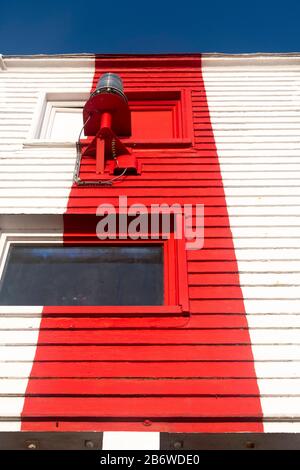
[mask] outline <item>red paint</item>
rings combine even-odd
[[[108,398],[100,397],[77,397],[73,398],[65,397],[30,397],[31,408],[23,411],[23,418],[31,418],[32,416],[44,418],[49,417],[53,419],[68,418],[75,418],[79,419],[83,417],[88,418],[108,419],[113,420],[117,417],[131,420],[145,420],[145,418],[159,420],[165,419],[166,420],[176,418],[181,421],[197,420],[201,421],[208,418],[216,418],[233,420],[234,419],[252,419],[257,417],[257,413],[256,398],[240,397],[193,397],[182,397],[179,399],[176,397],[148,397],[141,396],[137,397]]]
[[[252,361],[252,355],[250,343],[244,345],[236,345],[235,342],[230,345],[200,345],[195,344],[185,345],[173,345],[166,344],[152,345],[151,343],[144,346],[123,344],[111,345],[76,344],[76,342],[69,345],[56,345],[52,344],[51,346],[43,345],[43,333],[41,332],[39,343],[35,357],[36,361],[96,361],[142,361],[145,363],[149,361],[204,361],[208,360],[225,361]],[[67,366],[64,362],[57,364],[57,370],[61,375]],[[144,374],[147,375],[146,369]]]
[[[255,373],[252,362],[241,360],[227,361],[223,358],[216,362],[211,358],[204,362],[199,358],[194,361],[187,361],[185,357],[180,360],[177,355],[176,361],[165,361],[150,360],[146,362],[137,360],[129,361],[107,361],[103,359],[98,362],[89,362],[82,360],[75,362],[68,362],[68,364],[60,364],[56,361],[39,362],[35,362],[34,366],[31,373],[31,379],[28,385],[28,390],[30,390],[31,384],[31,380],[42,378],[54,378],[58,377],[69,378],[79,377],[80,379],[87,378],[148,378],[157,379],[178,377],[186,380],[188,386],[190,378],[216,378],[222,380],[225,378],[237,378],[237,393],[239,391],[240,378],[250,378],[256,380]],[[30,400],[26,400],[25,406],[30,408]]]
[[[104,174],[105,164],[105,140],[101,137],[97,137],[96,140],[96,173]]]
[[[32,431],[40,432],[47,431],[75,432],[76,431],[93,431],[97,430],[104,431],[138,431],[143,432],[147,431],[154,432],[169,432],[176,429],[176,432],[189,432],[200,433],[220,433],[239,432],[251,433],[252,432],[258,432],[258,428],[262,429],[261,419],[252,420],[249,418],[243,422],[237,418],[233,419],[227,418],[222,419],[196,420],[191,420],[173,419],[171,424],[164,419],[159,419],[152,420],[151,425],[146,427],[143,420],[139,419],[130,421],[126,419],[123,421],[106,421],[101,418],[75,420],[71,419],[63,419],[50,421],[39,418],[36,422],[27,418],[23,418],[23,428]]]
[[[110,345],[139,345],[143,344],[152,345],[178,345],[178,353],[182,347],[186,347],[182,345],[232,344],[236,343],[242,345],[249,344],[249,336],[247,330],[243,329],[232,329],[228,330],[220,329],[216,331],[215,329],[182,329],[178,331],[169,329],[165,331],[158,328],[154,331],[150,329],[145,331],[135,330],[128,330],[125,337],[124,331],[99,329],[90,331],[90,330],[57,331],[54,338],[52,331],[46,330],[43,333],[43,343],[39,343],[44,346],[55,344],[56,345],[61,344],[58,348],[70,344],[91,345],[95,346]],[[98,329],[100,322],[98,319]]]
[[[28,385],[24,407],[22,429],[39,431],[126,430],[173,432],[263,432],[262,414],[244,305],[216,147],[210,120],[199,56],[175,56],[131,57],[97,57],[93,89],[102,73],[108,70],[121,74],[125,87],[125,93],[137,100],[138,94],[148,93],[157,98],[157,93],[169,93],[176,104],[169,108],[165,127],[150,129],[157,136],[150,145],[144,134],[148,117],[138,126],[138,106],[133,122],[138,141],[134,151],[143,167],[141,176],[129,176],[110,188],[72,188],[65,218],[65,243],[88,242],[95,231],[95,210],[100,203],[115,203],[119,194],[128,195],[128,203],[141,202],[147,205],[157,202],[205,203],[205,239],[204,250],[187,252],[187,265],[181,259],[179,280],[186,276],[190,290],[184,294],[184,302],[189,305],[190,319],[182,316],[178,307],[164,305],[159,312],[152,309],[116,309],[92,307],[76,308],[44,308],[35,360]],[[95,178],[95,160],[87,157],[81,168],[81,178]],[[146,428],[143,423],[147,418],[153,422]],[[172,112],[177,124],[169,120]],[[167,138],[172,129],[173,138]],[[178,105],[178,95],[182,104]]]
[[[236,396],[236,380],[232,379],[193,379],[188,381],[184,379],[179,379],[175,380],[165,379],[162,386],[159,380],[151,379],[147,380],[141,379],[106,378],[100,379],[93,379],[89,378],[83,379],[60,378],[58,379],[44,379],[40,384],[38,380],[31,380],[28,388],[26,392],[32,396],[50,395],[49,394],[60,396],[73,395],[95,397],[108,396],[121,397],[119,396],[136,397],[139,395],[168,397],[169,396],[180,396],[184,397],[189,396],[197,397],[206,396],[232,397]],[[240,379],[240,393],[248,397],[257,395],[256,381],[253,379]]]

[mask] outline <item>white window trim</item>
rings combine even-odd
[[[22,233],[6,232],[1,233],[0,240],[0,277],[1,279],[4,269],[10,248],[12,244],[28,244],[63,245],[63,236],[60,230],[56,232],[47,232],[43,233],[37,232],[26,232]],[[0,306],[0,316],[16,316],[14,315],[23,316],[36,316],[41,317],[43,306],[33,306],[29,305],[25,306],[15,305],[17,306],[12,305],[6,306]]]
[[[85,102],[81,101],[48,101],[46,107],[46,109],[43,120],[40,135],[40,140],[49,140],[54,141],[51,138],[51,134],[56,114],[60,112],[74,112],[82,114],[82,109],[73,109],[76,108],[83,108]]]
[[[49,125],[49,119],[53,119],[55,113],[54,108],[59,106],[60,107],[70,108],[74,107],[83,106],[91,94],[80,91],[74,91],[70,92],[58,90],[54,90],[50,92],[43,92],[39,93],[38,99],[28,137],[23,144],[23,148],[32,147],[74,147],[77,141],[53,141],[46,137],[50,134],[46,129]]]
[[[59,245],[63,245],[63,236],[61,232],[47,232],[43,233],[37,232],[28,232],[21,233],[5,232],[0,235],[0,279],[2,276],[3,272],[7,259],[10,247],[15,244],[31,244],[41,245],[39,244],[51,245],[55,244]]]

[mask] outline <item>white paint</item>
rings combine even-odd
[[[264,422],[264,432],[273,433],[299,433],[300,431],[300,422],[293,422],[291,419],[290,421],[284,422],[272,421],[268,422]]]
[[[30,316],[26,317],[14,316],[0,316],[0,331],[3,330],[8,331],[13,330],[11,331],[18,330],[28,330],[26,329],[34,330],[39,328],[40,322],[40,318],[41,314],[35,314],[33,317],[31,313]]]
[[[9,189],[17,186],[20,190],[19,182],[25,183],[30,191],[30,195],[18,190],[19,199],[12,197],[10,193],[2,194],[0,206],[0,212],[5,214],[16,213],[44,213],[61,214],[65,212],[71,187],[76,155],[75,142],[79,133],[81,114],[76,109],[70,118],[77,121],[68,127],[69,131],[63,141],[49,142],[49,139],[61,140],[60,126],[71,120],[57,122],[56,118],[62,117],[61,109],[86,100],[91,89],[94,72],[94,56],[71,57],[55,56],[42,59],[36,57],[31,59],[6,57],[5,62],[8,70],[0,74],[0,112],[0,132],[0,188],[2,181],[9,181]],[[51,189],[54,196],[57,187],[55,182],[64,180],[64,185],[61,191],[56,195],[56,201],[52,201],[50,196],[43,196],[43,189],[49,180],[53,182]],[[38,152],[39,159],[35,159]],[[48,123],[44,120],[48,117]]]
[[[30,332],[31,334],[30,338],[34,346],[29,349],[26,356],[27,362],[23,362],[23,358],[19,357],[15,365],[17,375],[26,378],[18,382],[17,387],[15,382],[13,388],[19,396],[14,402],[13,407],[13,416],[19,419],[17,422],[11,423],[1,423],[0,428],[1,431],[19,431],[21,427],[20,417],[24,406],[25,392],[27,387],[28,381],[32,367],[35,354],[39,331],[40,319],[36,319],[36,330]],[[6,399],[5,395],[8,385],[4,383],[0,380],[0,421],[6,416],[10,416],[11,410],[6,409]],[[0,377],[7,377],[7,365],[11,373],[13,372],[10,364],[6,364],[4,363],[6,355],[6,351],[4,347],[0,353]],[[9,318],[6,318],[7,326],[14,327],[14,322],[9,326]],[[23,337],[26,339],[27,331],[23,331]],[[40,312],[43,310],[40,307]],[[3,388],[1,385],[2,382]]]
[[[264,423],[264,431],[269,432],[299,432],[299,423],[293,423],[293,416],[298,415],[300,405],[297,386],[300,370],[298,347],[300,341],[299,318],[300,311],[299,288],[300,205],[299,200],[300,115],[299,106],[300,68],[299,55],[292,58],[260,55],[243,57],[235,56],[222,57],[205,55],[203,62],[203,72],[211,117],[220,163],[234,243],[249,326],[256,371],[261,395],[270,391],[270,396],[261,399],[264,418],[272,416],[274,421]],[[290,377],[298,378],[294,381],[274,380],[274,377]],[[279,392],[286,397],[271,397]],[[290,346],[283,346],[283,342],[287,342]]]
[[[46,98],[46,106],[44,114],[41,115],[41,128],[40,133],[36,132],[36,136],[39,138],[54,141],[71,141],[76,142],[83,124],[82,110],[84,105],[84,101],[77,101],[70,98],[67,102],[68,95],[61,93],[63,100],[59,101],[50,100],[49,93]]]
[[[272,302],[272,298],[266,299],[244,299],[247,314],[299,314],[299,299],[278,299]]]
[[[248,325],[250,329],[263,328],[276,328],[280,329],[285,328],[300,328],[300,315],[288,314],[282,315],[284,314],[274,314],[276,315],[268,314],[263,315],[259,313],[257,314],[247,314]]]
[[[34,359],[38,340],[41,317],[43,306],[0,306],[0,321],[4,328],[2,334],[12,334],[15,339],[20,335],[20,340],[26,344],[31,343],[30,347],[26,349],[26,353],[19,355],[19,350],[7,342],[0,349],[0,377],[23,377],[23,380],[15,381],[10,382],[11,390],[13,394],[18,396],[13,403],[13,413],[5,406],[7,405],[5,394],[8,393],[9,383],[4,380],[0,386],[0,421],[11,413],[17,421],[12,426],[3,422],[0,429],[4,431],[16,430],[20,430],[21,426],[20,418],[24,404],[24,398]],[[49,219],[35,217],[27,218],[26,223],[24,217],[4,217],[2,221],[2,232],[0,238],[0,277],[6,262],[6,258],[11,244],[25,243],[36,244],[62,244],[63,236],[61,229],[61,218]],[[26,328],[20,331],[20,325],[29,317],[31,322],[28,329]],[[13,363],[5,362],[8,359],[14,361]],[[31,233],[25,230],[31,227]],[[33,231],[36,226],[39,230]],[[50,228],[54,231],[45,231]]]
[[[0,362],[0,377],[3,378],[24,378],[27,380],[30,375],[30,374],[32,367],[32,360],[26,361],[23,360],[23,358],[19,358],[19,361],[13,362]]]
[[[103,432],[103,450],[160,450],[160,432]]]
[[[240,273],[239,277],[240,279],[240,285],[245,286],[256,286],[261,285],[272,286],[276,287],[279,286],[296,286],[300,285],[300,272],[290,272],[284,273],[280,272],[276,273],[269,273],[268,277],[265,276],[265,273],[259,273],[255,272],[253,273]]]
[[[21,429],[21,424],[20,420],[15,420],[17,421],[0,421],[0,432],[13,432],[20,431]]]

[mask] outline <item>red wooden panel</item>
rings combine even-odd
[[[226,314],[228,315],[214,314],[206,315],[202,313],[198,314],[194,311],[194,315],[186,317],[181,316],[169,318],[169,316],[164,317],[160,315],[155,317],[133,316],[124,315],[117,317],[97,316],[77,317],[73,316],[67,317],[50,317],[44,316],[41,329],[47,329],[63,331],[66,330],[71,331],[75,329],[95,330],[108,329],[114,330],[117,329],[132,329],[137,330],[141,329],[145,331],[150,330],[180,328],[190,329],[197,328],[216,328],[220,329],[231,328],[247,328],[247,321],[244,315],[240,315]],[[160,333],[163,337],[164,332]]]
[[[245,314],[245,310],[244,303],[241,303],[240,298],[226,298],[224,295],[224,298],[218,298],[210,299],[212,298],[200,299],[194,299],[190,300],[190,310],[191,314],[197,313],[198,314],[202,313],[213,314],[221,314],[219,313],[228,314]]]
[[[30,407],[24,406],[23,414],[23,418],[34,417],[66,417],[73,418],[84,417],[93,418],[97,417],[102,418],[127,418],[130,420],[134,418],[155,418],[164,419],[180,418],[184,420],[191,418],[238,418],[242,417],[249,418],[258,418],[257,402],[257,398],[239,397],[230,398],[220,397],[198,398],[181,397],[179,401],[177,397],[167,397],[151,398],[147,397],[133,398],[104,398],[100,397],[94,398],[48,397],[44,398],[30,397]]]
[[[170,422],[165,421],[163,417],[155,420],[141,420],[132,422],[127,419],[120,421],[116,420],[112,421],[106,421],[99,419],[92,419],[90,422],[85,419],[72,420],[56,419],[52,420],[39,418],[38,421],[31,421],[29,417],[23,424],[23,427],[31,430],[40,432],[45,431],[59,431],[63,432],[72,431],[113,431],[166,432],[189,432],[202,433],[218,433],[241,432],[249,433],[254,432],[259,432],[262,428],[261,420],[263,418],[259,417],[254,420],[245,419],[244,421],[237,419],[213,419],[201,421],[195,420],[183,422],[182,419],[178,420],[174,419]]]
[[[107,361],[103,360],[90,362],[81,359],[78,361],[65,362],[60,360],[43,362],[36,361],[33,366],[31,373],[31,379],[35,378],[77,377],[78,378],[134,378],[170,378],[174,379],[179,378],[217,378],[221,380],[225,378],[256,378],[253,364],[250,360],[242,361],[227,361],[222,358],[220,361],[210,360],[203,362],[200,357],[197,361],[189,362],[184,357],[181,361],[178,357],[176,361],[165,361],[161,362],[157,361],[137,362],[137,360],[123,362],[119,361]]]
[[[192,286],[189,288],[190,298],[193,299],[226,299],[230,300],[233,299],[240,299],[240,287],[236,286],[226,285],[226,276],[231,276],[224,274],[224,282],[223,286],[218,285],[214,286]]]
[[[35,361],[129,361],[197,361],[210,361],[214,360],[219,361],[237,361],[252,361],[253,359],[250,343],[247,345],[211,345],[207,346],[189,345],[149,345],[145,346],[123,345],[121,347],[100,345],[102,346],[82,346],[81,344],[68,346],[60,346],[56,345],[50,346],[39,345],[36,352]],[[63,363],[58,367],[57,372],[61,374],[60,367],[64,368],[67,366]]]
[[[31,380],[29,386],[26,391],[26,394],[32,396],[47,396],[51,395],[66,396],[70,395],[75,396],[112,396],[116,397],[127,396],[160,396],[164,397],[169,396],[212,396],[242,396],[257,395],[256,378],[248,379],[224,379],[221,381],[218,379],[192,379],[188,380],[182,379],[172,380],[168,379],[162,380],[158,379],[154,380],[134,379],[83,379],[79,378],[73,379],[59,379],[45,379],[40,382],[37,380]]]
[[[210,286],[214,285],[218,286],[231,285],[235,285],[239,286],[239,277],[237,273],[227,273],[225,278],[224,272],[218,274],[216,273],[208,274],[203,272],[201,273],[189,274],[189,283],[191,286],[210,285]]]
[[[203,261],[195,261],[188,264],[189,273],[237,273],[238,269],[236,261],[207,261],[209,262]],[[208,240],[206,235],[205,243]]]
[[[44,330],[43,335],[43,342],[38,345],[64,345],[69,344],[74,346],[93,345],[139,345],[143,344],[148,345],[152,344],[156,345],[179,344],[177,345],[190,344],[250,344],[248,330],[238,329],[230,329],[226,330],[220,329],[216,330],[212,329],[174,329],[169,328],[165,330],[128,330],[124,335],[124,331],[113,330],[109,331],[103,330],[91,330],[55,331],[56,332]]]
[[[173,114],[172,108],[169,109],[147,110],[147,108],[143,110],[133,110],[131,114],[132,124],[132,133],[133,139],[145,138],[150,140],[155,139],[169,139],[174,137]]]

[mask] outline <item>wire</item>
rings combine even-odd
[[[104,185],[110,186],[114,183],[113,182],[124,176],[128,168],[125,168],[121,174],[114,177],[114,178],[107,180],[95,180],[83,181],[79,179],[76,181],[77,185],[82,186],[106,186]]]
[[[73,176],[73,180],[77,185],[80,180],[79,177],[79,172],[81,160],[81,147],[80,140],[82,132],[86,124],[87,124],[91,117],[91,114],[90,114],[84,123],[79,133],[78,138],[76,142],[76,149],[77,153],[75,166]]]
[[[82,132],[85,126],[90,119],[92,115],[93,114],[89,114],[88,118],[87,118],[82,127],[79,134],[77,141],[77,143],[80,143],[80,140]]]

